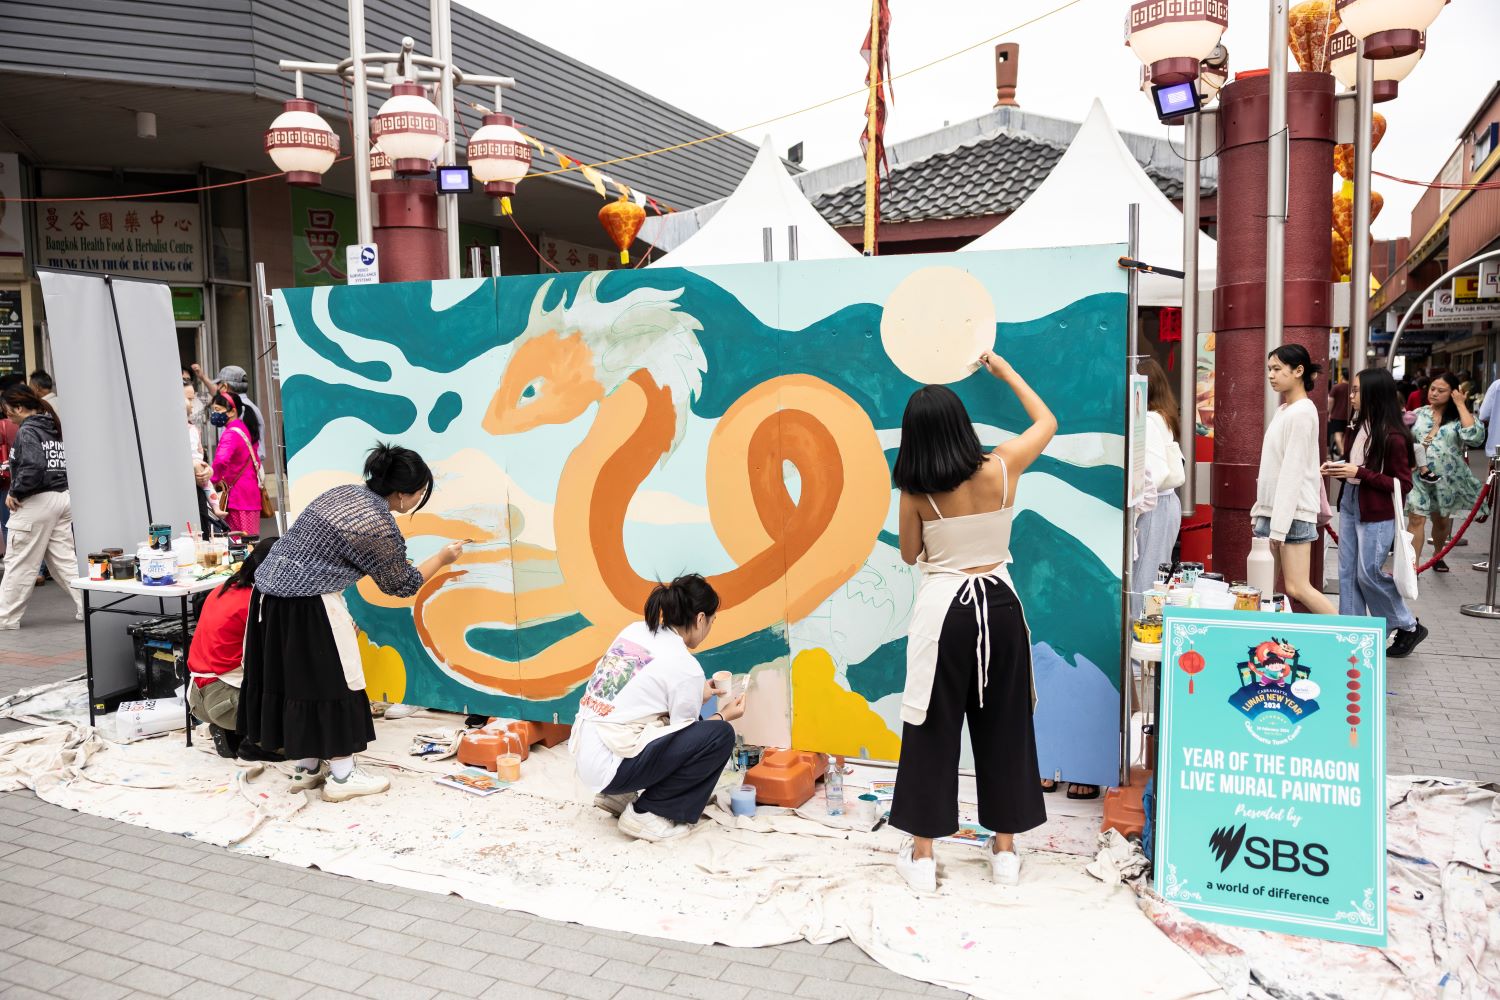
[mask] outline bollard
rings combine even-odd
[[[1490,540],[1485,598],[1483,603],[1461,605],[1460,612],[1468,616],[1500,620],[1500,606],[1496,605],[1497,569],[1500,565],[1500,521],[1493,517],[1500,505],[1497,501],[1495,489],[1500,476],[1500,456],[1491,459],[1488,475],[1489,497],[1491,515],[1490,522],[1491,536]]]

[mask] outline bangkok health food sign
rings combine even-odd
[[[1163,897],[1198,919],[1373,946],[1386,944],[1384,741],[1385,632],[1380,619],[1331,616],[1167,609],[1162,672],[1155,887]]]

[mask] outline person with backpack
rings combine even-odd
[[[211,423],[221,431],[219,441],[212,465],[211,483],[223,487],[223,518],[232,530],[258,536],[262,511],[259,461],[257,454],[260,437],[259,420],[236,392],[225,390],[212,397],[209,418]]]
[[[35,588],[29,568],[38,565],[45,556],[54,577],[75,602],[77,620],[83,621],[82,595],[66,582],[77,576],[78,564],[73,538],[71,510],[62,425],[54,408],[27,385],[14,385],[0,394],[6,417],[18,425],[10,460],[11,483],[5,503],[10,512],[4,577],[0,581],[0,630],[19,629],[20,619]]]

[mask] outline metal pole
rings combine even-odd
[[[1184,187],[1182,203],[1183,229],[1182,335],[1179,371],[1179,446],[1184,459],[1186,475],[1181,490],[1182,515],[1188,518],[1196,512],[1196,464],[1194,458],[1196,443],[1196,382],[1199,291],[1199,269],[1198,262],[1200,199],[1200,114],[1195,113],[1186,118]]]
[[[1129,641],[1122,643],[1121,670],[1121,716],[1120,739],[1121,761],[1121,788],[1131,784],[1131,734],[1133,710],[1133,668],[1129,653]],[[1129,618],[1134,581],[1132,554],[1136,516],[1132,505],[1131,484],[1128,476],[1124,488],[1125,522],[1122,543],[1122,589],[1120,601],[1121,622],[1126,626],[1121,632],[1129,636]],[[1127,271],[1127,324],[1128,338],[1126,382],[1127,391],[1135,374],[1139,348],[1138,268],[1130,267]],[[1137,258],[1139,250],[1140,204],[1131,202],[1127,210],[1127,256],[1133,260]],[[1130,448],[1132,437],[1129,408],[1127,408],[1126,449]]]
[[[273,314],[273,299],[268,288],[264,263],[257,261],[254,271],[254,292],[256,299],[254,334],[256,338],[255,349],[256,374],[261,388],[261,396],[268,419],[263,430],[277,497],[275,520],[280,534],[284,534],[287,527],[287,515],[290,499],[285,470],[282,409]]]
[[[795,224],[788,226],[788,261],[795,261],[799,259],[798,228]]]
[[[363,0],[348,0],[349,43],[352,61],[353,80],[351,88],[353,151],[355,174],[355,198],[358,242],[362,245],[373,243],[373,225],[371,207],[371,182],[369,156],[370,144],[369,125],[368,82],[363,56],[365,49],[365,21]]]
[[[1353,189],[1349,343],[1349,378],[1364,367],[1369,338],[1370,260],[1370,199],[1372,163],[1373,61],[1364,57],[1364,40],[1359,40],[1356,49],[1355,151]]]
[[[774,260],[773,239],[773,231],[771,227],[763,227],[762,231],[763,239],[763,262],[770,262]]]
[[[500,247],[497,245],[493,245],[489,248],[491,277],[498,278],[502,276]]]
[[[432,49],[434,58],[445,64],[440,71],[442,75],[438,86],[439,109],[448,124],[448,136],[443,148],[442,161],[444,165],[456,165],[456,135],[458,122],[455,110],[450,0],[431,0]],[[460,235],[458,202],[456,196],[441,196],[445,226],[449,277],[456,278],[460,276]]]
[[[469,247],[469,258],[471,277],[482,277],[482,252],[480,247],[476,246]]]
[[[1461,605],[1460,612],[1468,616],[1500,620],[1500,606],[1496,605],[1497,589],[1497,573],[1500,569],[1500,521],[1491,515],[1490,522],[1491,536],[1489,550],[1485,601],[1481,604]],[[1491,491],[1490,496],[1491,512],[1500,511],[1500,498],[1496,497],[1494,490],[1500,483],[1500,456],[1491,459],[1488,481]]]
[[[1289,183],[1289,138],[1287,116],[1288,9],[1286,0],[1270,0],[1268,155],[1266,210],[1266,274],[1264,348],[1267,354],[1282,345],[1284,314],[1285,234]],[[1276,411],[1277,399],[1267,385],[1264,389],[1264,425],[1268,426]]]

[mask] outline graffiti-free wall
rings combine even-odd
[[[366,581],[350,592],[372,697],[510,717],[570,721],[583,683],[616,631],[637,618],[653,582],[693,570],[708,576],[724,600],[702,663],[749,677],[751,707],[741,729],[750,742],[892,759],[898,754],[907,621],[919,580],[898,555],[895,496],[889,482],[905,400],[919,385],[896,364],[940,348],[955,317],[996,327],[998,347],[1059,416],[1060,434],[1020,483],[1011,570],[1030,622],[1039,696],[1037,715],[1042,772],[1110,784],[1117,774],[1126,302],[1116,246],[598,273],[289,290],[277,293],[278,344],[294,508],[332,486],[357,481],[365,452],[377,440],[394,440],[422,452],[438,476],[432,503],[401,523],[418,561],[449,539],[473,539],[463,559],[409,600],[387,598]],[[990,446],[1025,427],[1023,410],[1006,388],[982,371],[953,384]],[[933,311],[884,308],[899,285],[903,303],[933,301]]]

